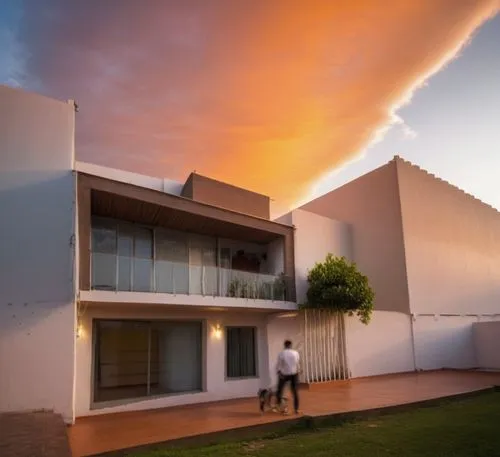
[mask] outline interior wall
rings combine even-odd
[[[61,413],[66,421],[73,422],[73,399],[76,316],[75,307],[75,177],[72,171],[74,156],[74,105],[0,85],[0,243],[0,385],[0,411],[49,409]]]
[[[278,238],[270,243],[267,247],[267,259],[266,264],[268,273],[274,275],[279,275],[284,273],[284,238]]]
[[[114,304],[97,306],[89,306],[81,320],[83,327],[82,337],[77,340],[76,401],[76,417],[82,416],[125,411],[151,409],[172,406],[255,396],[259,388],[269,384],[269,358],[267,340],[266,313],[239,311],[235,312],[211,311],[174,311],[166,307],[162,309],[141,305],[117,308]],[[205,388],[203,392],[170,395],[154,398],[143,398],[124,404],[119,404],[97,409],[91,409],[92,366],[93,337],[92,320],[98,318],[161,320],[201,320],[204,326],[203,349],[203,383]],[[221,339],[217,339],[215,330],[219,326],[255,326],[257,330],[257,353],[258,377],[243,379],[225,379],[225,355],[226,349],[223,331]]]

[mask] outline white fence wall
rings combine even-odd
[[[367,325],[362,324],[356,316],[346,317],[347,355],[352,378],[413,371],[414,365],[413,349],[410,316],[404,313],[380,311],[374,311],[371,322]]]
[[[496,370],[500,370],[500,321],[483,322],[473,323],[473,333],[477,364],[479,368]]]
[[[477,363],[474,348],[472,325],[479,320],[477,316],[424,316],[418,315],[413,320],[415,340],[416,366],[420,370],[428,370],[445,368],[466,369],[477,367]]]

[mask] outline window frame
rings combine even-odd
[[[138,318],[107,317],[92,317],[91,322],[92,333],[91,336],[91,368],[90,373],[91,377],[89,385],[90,390],[89,394],[90,398],[89,411],[119,406],[171,397],[203,394],[207,392],[207,323],[206,319],[187,318]],[[95,394],[97,379],[97,373],[99,361],[97,355],[99,341],[98,332],[99,322],[127,322],[145,324],[148,328],[149,333],[153,325],[160,323],[191,323],[200,325],[200,389],[196,390],[180,392],[160,393],[156,394],[112,400],[97,400]]]

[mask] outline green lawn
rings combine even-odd
[[[199,448],[183,449],[174,449],[138,454],[133,457],[225,457],[229,456],[330,457],[383,457],[387,456],[416,457],[500,457],[500,393],[492,393],[469,399],[450,403],[443,406],[418,409],[411,412],[389,415],[373,419],[354,422],[331,428],[314,431],[304,431],[278,438],[216,445]]]

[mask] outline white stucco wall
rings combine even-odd
[[[379,375],[393,373],[414,371],[413,345],[411,331],[410,316],[404,313],[380,311],[374,311],[371,322],[367,325],[362,324],[356,316],[346,317],[345,322],[347,353],[349,370],[353,378]]]
[[[74,359],[75,344],[74,266],[75,226],[75,178],[72,171],[74,155],[74,104],[57,101],[0,85],[0,215],[0,323],[0,411],[51,409],[62,414],[67,421],[73,421]]]
[[[437,316],[415,316],[413,321],[415,344],[416,364],[418,370],[427,370],[447,368],[466,369],[478,367],[475,354],[472,327],[474,323],[478,321],[478,316]]]
[[[269,358],[267,340],[267,313],[236,311],[231,312],[217,311],[176,311],[165,308],[161,310],[138,306],[119,309],[110,305],[104,305],[99,307],[88,307],[82,318],[83,334],[77,341],[76,386],[76,417],[82,416],[125,411],[150,409],[180,405],[256,396],[258,389],[269,385]],[[197,393],[174,395],[136,401],[126,404],[97,409],[90,409],[92,378],[92,322],[93,318],[149,319],[172,320],[185,319],[206,321],[207,332],[204,340],[206,353],[205,370],[205,381],[206,391]],[[213,330],[218,324],[223,328],[227,326],[257,326],[257,337],[258,377],[240,380],[225,380],[225,339],[215,339]]]
[[[349,259],[352,259],[351,246],[351,233],[349,225],[338,221],[303,210],[294,210],[288,218],[296,228],[295,237],[295,264],[296,280],[297,302],[302,303],[306,301],[308,271],[318,262],[323,261],[329,252],[337,256],[344,256]],[[287,215],[284,216],[286,220]]]
[[[500,370],[500,318],[497,322],[479,322],[473,324],[473,333],[474,343],[477,365],[480,368],[498,370]]]
[[[367,275],[375,294],[374,306],[376,310],[409,313],[409,304],[403,236],[396,165],[394,160],[372,171],[304,205],[300,209],[335,220],[349,224],[352,241],[352,259],[363,274]],[[313,241],[312,237],[304,236],[306,243]]]
[[[415,314],[487,314],[500,312],[500,213],[456,188],[411,164],[398,159],[397,165],[402,213],[405,253],[406,259],[411,312]]]

